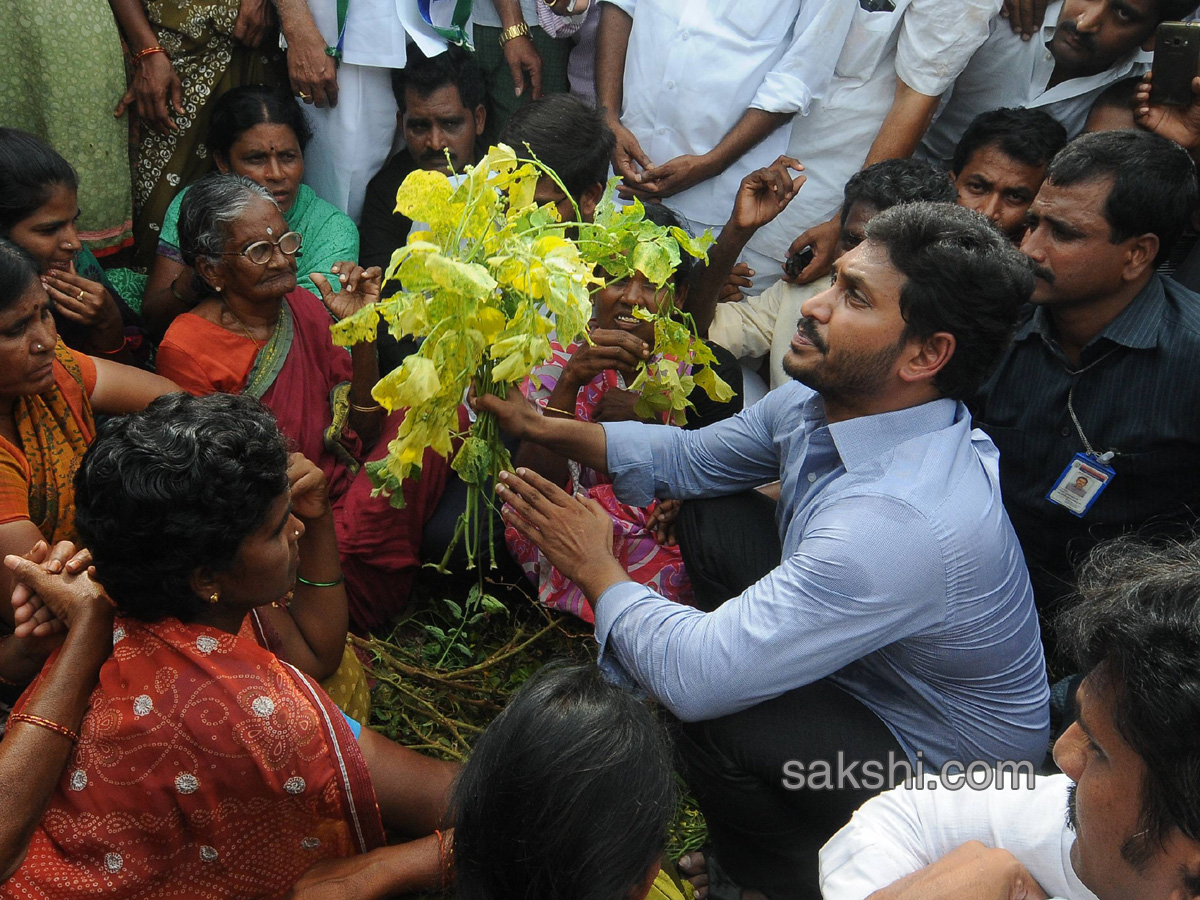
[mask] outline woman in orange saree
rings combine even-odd
[[[16,872],[0,888],[0,897],[42,898],[127,897],[269,897],[285,895],[313,865],[339,866],[367,897],[440,886],[448,876],[447,837],[434,832],[443,819],[454,767],[403,749],[346,718],[314,681],[270,652],[272,646],[301,663],[305,653],[324,654],[329,648],[309,645],[303,622],[272,614],[271,601],[294,590],[307,615],[321,615],[311,594],[343,591],[325,480],[315,465],[287,451],[270,415],[254,399],[221,395],[198,399],[178,394],[157,401],[144,412],[106,423],[79,469],[76,525],[93,554],[96,576],[116,605],[112,656],[105,664],[78,733],[58,734],[77,741]],[[384,826],[410,841],[384,847]]]

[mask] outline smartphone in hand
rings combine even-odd
[[[1188,106],[1193,100],[1191,82],[1200,72],[1200,23],[1164,22],[1158,26],[1155,39],[1150,102],[1155,105]]]
[[[789,278],[796,278],[813,260],[815,253],[813,247],[809,246],[788,257],[784,265],[785,275]]]

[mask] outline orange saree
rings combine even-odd
[[[341,712],[311,679],[258,645],[248,619],[239,636],[170,619],[153,624],[117,619],[113,655],[104,665],[70,761],[19,870],[0,887],[0,898],[255,898],[283,895],[315,861],[365,852],[385,843],[378,808],[362,754]]]

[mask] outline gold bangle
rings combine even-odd
[[[9,715],[8,720],[10,724],[14,722],[24,722],[41,727],[66,737],[73,742],[78,742],[79,734],[65,726],[44,718],[20,712],[14,712]]]
[[[361,406],[350,401],[349,405],[352,410],[362,413],[372,413],[384,410],[381,404],[377,403],[371,406]]]
[[[518,37],[529,36],[530,32],[526,22],[521,22],[504,29],[499,36],[499,43],[502,48],[510,41]]]
[[[573,419],[578,417],[574,413],[555,407],[547,405],[542,407],[543,412],[553,412]]]

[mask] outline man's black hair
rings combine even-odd
[[[1067,133],[1063,125],[1042,109],[1001,108],[982,113],[975,117],[959,141],[954,153],[951,170],[955,176],[960,174],[975,152],[985,147],[994,147],[1006,156],[1023,165],[1044,167],[1067,144]]]
[[[922,201],[955,203],[958,194],[945,174],[927,162],[913,159],[889,159],[874,164],[854,174],[844,187],[841,224],[844,228],[852,205],[860,202],[873,207],[878,212],[902,203]]]
[[[1021,307],[1029,300],[1035,286],[1031,263],[981,213],[948,203],[917,202],[898,205],[871,218],[865,229],[866,241],[885,247],[890,263],[907,279],[900,290],[899,307],[906,324],[904,337],[927,338],[938,332],[947,332],[956,339],[953,354],[933,379],[942,396],[958,399],[970,398],[995,369],[1010,343]]]
[[[406,111],[406,90],[411,88],[420,97],[424,98],[441,88],[452,85],[457,89],[462,105],[472,112],[485,100],[485,81],[481,70],[470,53],[458,46],[450,45],[444,52],[428,58],[413,44],[409,44],[405,68],[391,70],[391,85],[400,112]]]
[[[1149,132],[1125,130],[1085,134],[1075,139],[1054,157],[1047,169],[1045,182],[1060,188],[1097,180],[1111,179],[1112,185],[1104,206],[1104,215],[1110,227],[1110,241],[1115,244],[1149,232],[1159,237],[1159,250],[1155,265],[1166,256],[1188,223],[1191,212],[1197,203],[1198,189],[1196,168],[1189,154],[1174,142]]]
[[[1116,730],[1145,763],[1138,831],[1121,848],[1121,856],[1133,866],[1145,864],[1176,829],[1193,841],[1200,841],[1200,541],[1149,545],[1129,537],[1099,545],[1080,568],[1077,597],[1056,621],[1061,644],[1070,651],[1081,672],[1089,673],[1113,693]],[[1194,873],[1190,873],[1191,893],[1200,893]]]

